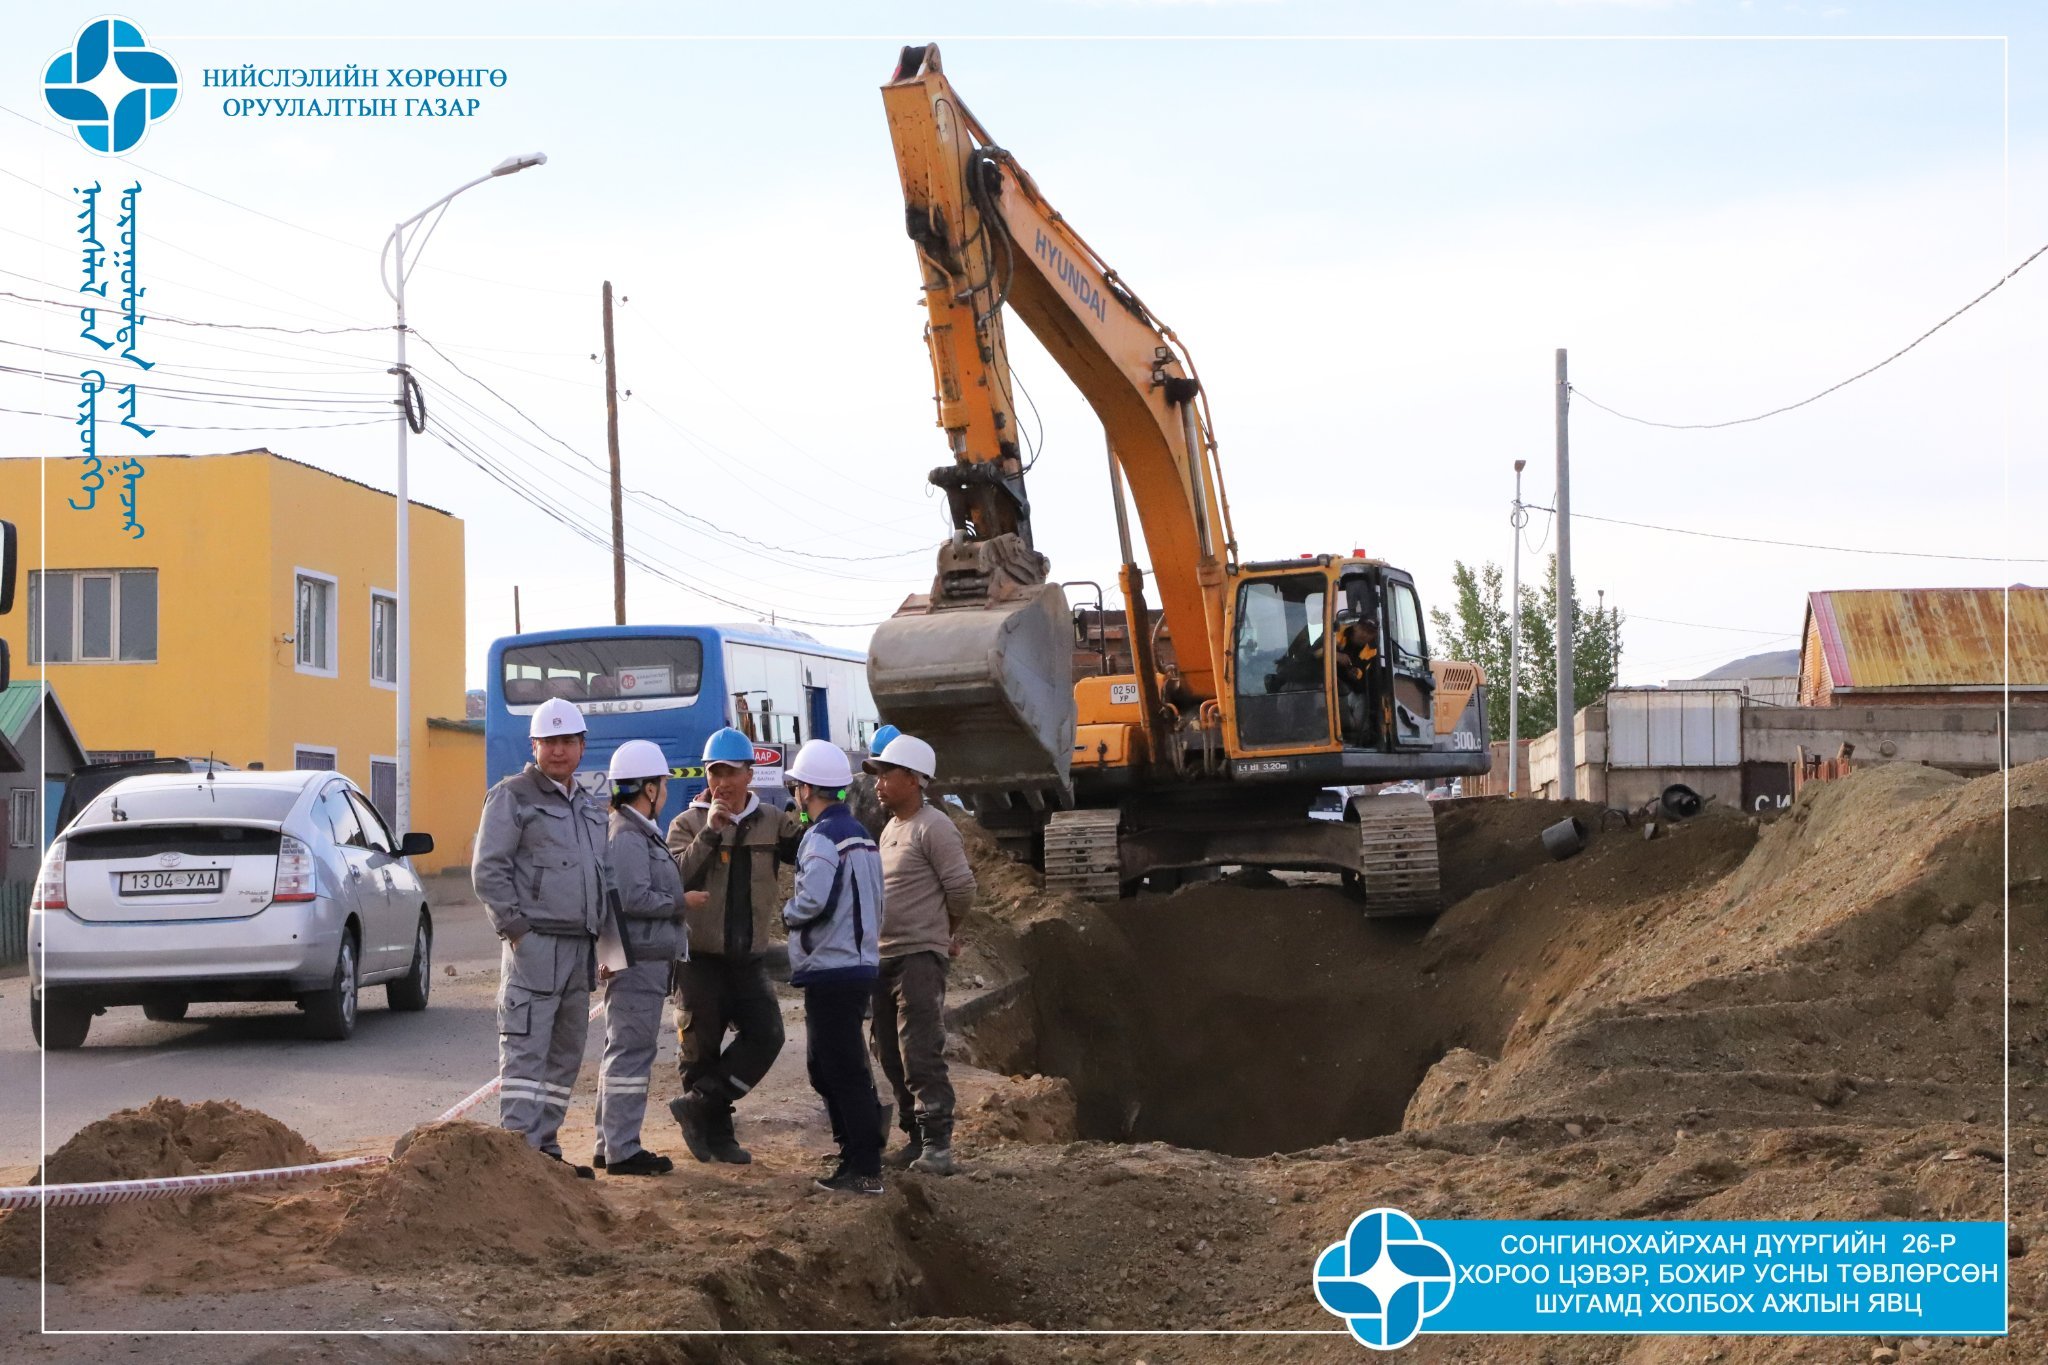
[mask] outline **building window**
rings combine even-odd
[[[154,662],[157,658],[157,571],[153,569],[33,571],[29,574],[29,642],[31,663],[118,662]]]
[[[394,596],[373,591],[371,598],[371,675],[373,682],[396,685],[398,678],[397,649],[397,602]]]
[[[294,633],[297,667],[299,671],[331,676],[336,675],[336,579],[302,569],[296,572],[296,603]]]
[[[294,749],[294,769],[332,771],[338,768],[338,751],[332,748],[299,746]]]
[[[37,846],[35,791],[31,788],[20,788],[11,792],[9,801],[10,819],[10,845],[16,848],[28,848]]]
[[[370,759],[369,771],[370,775],[369,796],[371,803],[388,824],[396,818],[397,798],[397,765],[395,760],[374,758]]]

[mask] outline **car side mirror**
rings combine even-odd
[[[404,834],[401,839],[398,852],[401,857],[412,857],[431,853],[435,847],[433,837],[430,833],[414,831]]]

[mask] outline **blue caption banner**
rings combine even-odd
[[[1579,1334],[1996,1335],[2005,1332],[2007,1237],[2005,1224],[1986,1222],[1879,1222],[1415,1220],[1392,1208],[1364,1212],[1314,1263],[1317,1299],[1368,1346],[1391,1350],[1422,1334]]]

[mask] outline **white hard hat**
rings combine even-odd
[[[534,739],[586,733],[586,725],[582,712],[575,704],[563,698],[549,698],[541,703],[533,713],[529,736]]]
[[[893,766],[908,769],[928,779],[934,776],[936,764],[934,751],[926,741],[910,735],[899,735],[880,752],[864,762],[863,767],[871,773],[883,766]]]
[[[852,781],[851,765],[846,755],[837,745],[823,739],[814,739],[803,743],[785,771],[787,778],[817,787],[836,791],[849,786]]]
[[[611,757],[608,776],[614,782],[668,777],[671,768],[661,748],[651,740],[635,739],[623,742]]]

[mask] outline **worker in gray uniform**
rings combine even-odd
[[[670,764],[658,744],[638,739],[622,743],[609,764],[612,809],[608,832],[609,860],[618,895],[620,929],[631,965],[603,976],[606,1030],[596,1104],[597,1145],[592,1164],[609,1176],[664,1175],[673,1169],[672,1159],[642,1147],[641,1130],[673,960],[688,957],[683,879],[655,821],[665,800]]]
[[[566,699],[548,698],[534,710],[530,727],[533,763],[492,787],[485,800],[474,847],[473,887],[503,941],[499,993],[500,1123],[552,1158],[563,1160],[557,1135],[580,1068],[588,1029],[589,997],[595,983],[594,941],[612,893],[608,862],[605,812],[574,780],[585,746],[585,721],[579,709]],[[575,1166],[578,1177],[594,1178],[591,1167]]]

